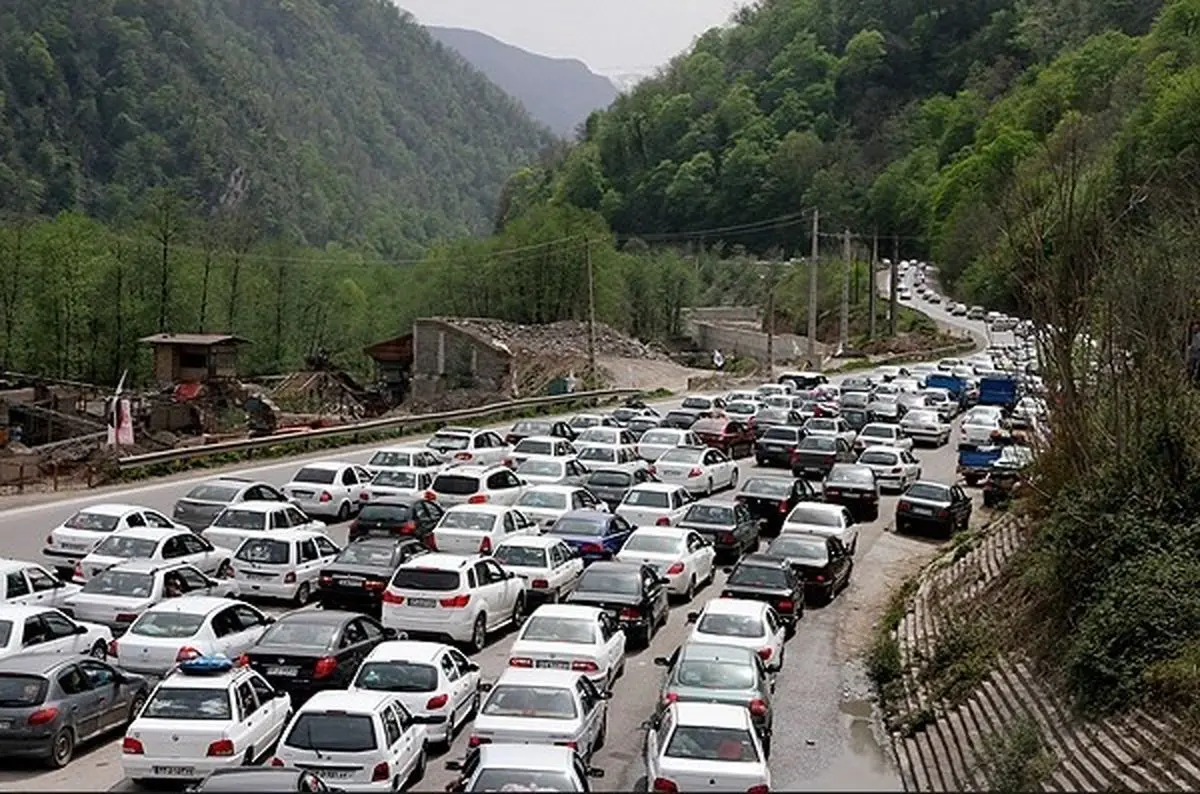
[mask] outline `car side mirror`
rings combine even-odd
[[[668,657],[659,656],[654,658],[653,662],[656,666],[665,667],[670,667],[670,658]]]
[[[273,696],[278,699],[289,697],[289,693],[286,691],[281,689],[279,690],[275,690]]]
[[[700,612],[689,612],[686,619],[687,623],[691,624],[697,622],[700,616]]]
[[[385,640],[394,640],[399,639],[399,633],[396,629],[388,627],[384,627],[383,630],[382,635]]]
[[[130,679],[122,673],[118,671],[114,671],[112,678],[112,683],[117,685],[121,685],[129,683]]]
[[[75,624],[73,631],[74,634],[79,635],[88,633],[88,628],[84,625],[79,624]]]
[[[587,774],[589,778],[595,778],[597,779],[605,777],[605,769],[589,767],[587,770]]]
[[[450,760],[445,762],[444,767],[447,771],[462,771],[463,767],[463,762],[459,760]]]
[[[725,567],[721,570],[727,575],[731,575],[734,570],[734,567]]]
[[[483,692],[490,692],[493,688],[494,684],[490,682],[481,682],[477,686],[478,691]]]
[[[479,664],[472,661],[467,663],[466,670],[469,672],[479,672],[480,668]]]
[[[64,587],[67,583],[61,579],[55,578],[52,585],[53,589],[58,589]]]
[[[272,625],[277,622],[277,618],[273,616],[265,616],[264,621],[264,625]]]

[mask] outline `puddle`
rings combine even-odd
[[[876,734],[874,722],[874,707],[871,701],[864,700],[845,700],[838,704],[848,728],[849,738],[849,749],[855,756],[869,762],[872,771],[883,774],[892,770],[884,748]]]

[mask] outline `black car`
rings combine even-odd
[[[877,519],[879,514],[880,490],[873,471],[869,466],[847,463],[840,463],[832,466],[825,478],[823,493],[825,502],[842,505],[848,508],[856,519],[871,521]]]
[[[806,599],[814,603],[828,603],[849,583],[854,564],[853,558],[837,538],[805,533],[787,533],[773,540],[767,549],[767,554],[785,559],[799,578],[803,581]]]
[[[801,441],[804,437],[804,431],[801,427],[789,426],[775,426],[767,429],[757,440],[755,446],[755,458],[758,466],[775,466],[788,467],[799,447]]]
[[[803,425],[805,420],[798,410],[772,407],[768,407],[760,411],[754,418],[754,427],[757,436],[760,440],[770,428],[793,426],[798,428]]]
[[[405,562],[430,550],[425,544],[413,537],[366,538],[350,544],[340,552],[336,558],[320,571],[316,596],[323,607],[379,614],[382,603],[382,595],[397,568]]]
[[[818,476],[823,478],[836,463],[851,463],[855,458],[850,445],[844,438],[826,435],[815,436],[809,435],[801,441],[791,463],[792,473],[796,477]]]
[[[292,767],[261,766],[263,767],[237,767],[217,768],[199,783],[186,789],[189,792],[332,792],[341,791],[341,789],[331,788],[314,772]]]
[[[537,436],[551,436],[574,440],[577,435],[577,431],[565,422],[559,420],[543,419],[524,419],[515,423],[505,437],[505,443],[511,446],[528,437]]]
[[[728,576],[721,593],[721,597],[763,601],[774,607],[790,633],[794,633],[797,621],[803,617],[805,599],[803,582],[783,558],[756,553],[744,557],[736,567],[726,569]]]
[[[290,693],[294,707],[298,708],[318,691],[348,688],[362,660],[381,642],[399,638],[396,630],[384,627],[374,618],[357,613],[333,610],[299,610],[282,616],[264,632],[258,641],[244,656],[244,661],[267,679],[274,688]]]
[[[618,426],[625,428],[636,418],[641,418],[648,417],[656,420],[661,417],[656,410],[644,405],[626,405],[616,409],[612,412],[611,417]]]
[[[841,416],[845,419],[849,427],[856,431],[860,430],[872,421],[870,413],[864,409],[848,409],[841,412]]]
[[[659,424],[660,427],[686,430],[690,429],[699,419],[704,418],[704,412],[692,410],[674,410],[667,413],[662,419]]]
[[[432,532],[446,510],[434,501],[423,499],[382,498],[365,504],[349,527],[349,540],[353,542],[365,537],[380,536],[386,537],[407,536],[413,537],[433,549]]]
[[[735,559],[748,551],[755,551],[759,545],[760,524],[744,504],[719,502],[705,500],[691,505],[677,524],[678,529],[693,529],[711,542],[717,555]]]
[[[762,477],[754,476],[744,481],[736,497],[736,501],[746,506],[752,516],[760,521],[760,535],[771,537],[779,534],[785,519],[795,505],[802,501],[822,501],[821,492],[809,481],[801,478],[779,477]]]
[[[973,509],[972,501],[961,486],[944,484],[928,481],[915,482],[900,496],[895,513],[895,528],[897,533],[915,530],[930,530],[947,538],[951,537],[954,533],[968,528]]]
[[[636,485],[657,480],[654,474],[647,468],[626,469],[604,468],[592,471],[583,481],[583,485],[598,499],[607,505],[610,510],[615,510],[630,489]]]
[[[587,567],[567,602],[593,606],[612,612],[618,619],[627,637],[647,647],[658,629],[667,622],[669,609],[667,585],[670,579],[659,576],[653,567],[641,564],[601,561]]]
[[[662,418],[655,416],[640,416],[631,419],[626,427],[638,440],[647,431],[661,426]]]

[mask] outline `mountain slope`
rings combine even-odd
[[[233,183],[256,206],[268,229],[316,245],[335,240],[403,251],[410,242],[487,229],[503,180],[550,141],[519,105],[433,41],[421,27],[386,0],[179,0],[13,0],[0,13],[0,212],[51,214],[74,208],[109,219],[129,214],[149,187],[168,184],[212,208]]]
[[[532,116],[559,135],[570,137],[591,112],[607,107],[617,96],[617,89],[610,80],[594,73],[581,61],[548,57],[534,54],[475,31],[455,28],[428,27],[429,32],[434,38],[455,51],[502,89],[522,103]]]

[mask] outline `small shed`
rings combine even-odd
[[[180,383],[203,383],[215,380],[237,378],[237,351],[241,345],[249,344],[249,340],[230,334],[188,334],[160,333],[140,339],[142,343],[150,345],[153,351],[153,373],[155,381],[162,386]]]
[[[375,380],[389,392],[393,404],[401,402],[407,395],[411,379],[413,362],[413,333],[379,342],[364,348],[364,353],[375,362]]]

